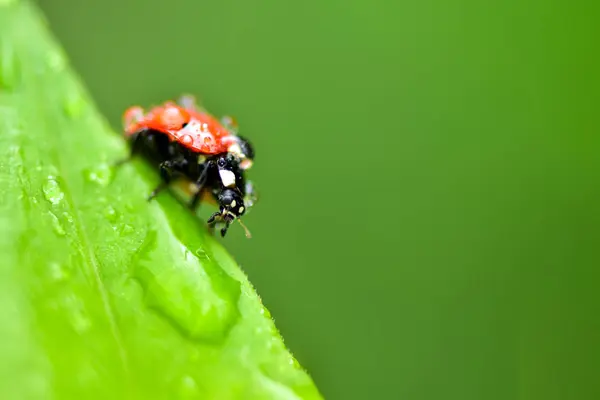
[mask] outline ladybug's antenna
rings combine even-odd
[[[249,240],[252,236],[250,232],[246,226],[243,223],[239,217],[237,219],[240,224],[243,228],[245,232],[245,235]]]

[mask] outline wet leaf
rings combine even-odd
[[[321,397],[310,378],[288,352],[269,315],[243,273],[221,245],[207,233],[202,223],[167,193],[149,204],[145,198],[157,181],[156,172],[139,160],[115,170],[112,163],[128,153],[124,141],[108,127],[69,67],[66,58],[42,22],[43,18],[29,2],[0,1],[0,358],[0,397],[4,399],[91,398],[315,399]]]

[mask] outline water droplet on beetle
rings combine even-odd
[[[58,204],[63,198],[64,194],[61,189],[59,184],[53,176],[49,176],[47,180],[42,187],[45,198],[54,205]]]
[[[193,139],[191,135],[184,134],[186,135],[182,135],[179,140],[180,140],[180,142],[186,145],[189,145],[193,143]]]
[[[238,129],[238,124],[236,119],[232,116],[230,116],[226,115],[221,118],[221,122],[226,129],[236,134]]]
[[[106,186],[110,183],[113,174],[112,170],[108,164],[102,164],[97,167],[85,170],[84,174],[86,179],[91,182],[98,184],[101,186]]]

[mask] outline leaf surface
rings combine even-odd
[[[105,123],[69,66],[65,56],[50,34],[42,17],[29,2],[2,0],[0,4],[0,352],[0,397],[4,399],[129,398],[283,399],[321,399],[315,384],[286,349],[269,315],[243,272],[218,242],[206,232],[202,222],[166,192],[148,204],[146,197],[158,180],[156,171],[139,160],[115,169],[110,165],[127,154],[126,143]]]

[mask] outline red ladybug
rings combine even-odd
[[[245,179],[244,172],[252,166],[254,151],[249,141],[235,134],[237,127],[232,118],[227,118],[225,123],[221,123],[214,117],[197,106],[193,97],[184,95],[177,103],[169,101],[151,109],[146,114],[140,106],[131,107],[125,111],[123,118],[125,134],[131,144],[131,157],[137,153],[142,153],[148,159],[158,165],[163,182],[153,191],[149,198],[153,198],[175,178],[185,177],[197,187],[190,204],[190,208],[195,209],[202,198],[210,197],[218,203],[220,210],[212,215],[207,222],[211,227],[218,223],[224,223],[225,227],[221,231],[222,237],[226,233],[230,223],[236,219],[241,223],[240,218],[255,201],[255,195],[250,182]]]

